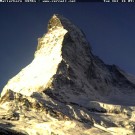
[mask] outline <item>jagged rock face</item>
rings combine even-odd
[[[81,30],[74,25],[67,19],[59,15],[54,15],[50,20],[48,24],[48,31],[43,37],[38,39],[38,45],[34,60],[25,68],[21,72],[11,79],[8,83],[4,88],[1,94],[3,96],[5,92],[9,89],[15,92],[18,92],[24,95],[30,96],[35,92],[40,92],[44,91],[47,94],[56,98],[58,97],[59,100],[78,103],[81,104],[85,104],[90,100],[97,100],[104,102],[111,98],[106,96],[112,95],[117,96],[114,92],[123,94],[130,86],[130,91],[135,90],[135,85],[131,82],[122,74],[120,72],[115,66],[108,66],[103,63],[100,59],[92,54],[89,43],[87,41],[85,36]],[[81,98],[83,101],[83,103],[80,103]]]
[[[69,94],[68,98],[73,92],[75,93],[79,93],[81,92],[85,94],[85,90],[88,95],[92,95],[90,94],[93,88],[91,87],[86,79],[86,75],[85,71],[89,68],[89,63],[91,63],[92,54],[91,53],[88,45],[89,45],[85,38],[84,34],[75,26],[69,21],[66,19],[58,15],[58,16],[54,15],[51,19],[48,26],[48,33],[41,38],[40,37],[39,41],[36,53],[35,52],[35,57],[31,64],[24,68],[20,73],[10,80],[3,90],[2,95],[1,93],[2,97],[8,88],[9,89],[15,92],[18,92],[24,95],[30,96],[34,92],[46,91],[46,89],[57,89],[55,92],[58,94],[62,89],[66,89],[69,93]],[[83,85],[85,86],[84,82],[88,84],[88,88],[83,88],[82,90]],[[63,93],[68,93],[63,90]],[[89,89],[90,87],[91,91],[87,89]],[[91,54],[91,59],[90,57]]]
[[[7,133],[18,134],[18,132],[13,132],[18,130],[20,134],[41,135],[49,135],[53,134],[62,135],[70,135],[74,134],[79,135],[97,134],[104,135],[125,135],[129,134],[134,135],[135,125],[135,97],[135,78],[126,73],[114,65],[107,65],[96,56],[93,55],[90,45],[86,39],[84,33],[67,19],[59,15],[54,15],[50,20],[48,24],[48,32],[43,37],[38,39],[38,44],[33,61],[26,67],[19,72],[16,76],[9,80],[8,84],[4,88],[1,94],[2,96],[0,100],[0,126],[4,124],[3,132]]]

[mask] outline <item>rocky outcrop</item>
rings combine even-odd
[[[86,39],[84,33],[67,19],[59,15],[54,15],[50,20],[48,24],[48,32],[43,37],[38,39],[38,45],[34,56],[34,60],[26,67],[19,72],[16,76],[11,79],[3,89],[1,94],[2,96],[0,100],[0,128],[2,128],[4,133],[8,132],[33,135],[70,135],[74,134],[79,135],[97,134],[104,135],[128,135],[126,134],[135,135],[135,88],[134,77],[131,77],[115,65],[107,65],[99,58],[93,54],[90,45]]]

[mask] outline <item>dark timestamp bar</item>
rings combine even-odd
[[[0,0],[0,2],[27,2],[25,3],[31,2],[32,3],[37,2],[50,3],[58,3],[56,2],[61,3],[68,3],[81,2],[104,2],[104,0]]]
[[[83,2],[96,2],[111,3],[130,3],[135,2],[135,0],[0,0],[0,4],[2,2],[11,2],[9,3],[13,2],[17,2],[15,3],[19,2],[17,3],[21,2],[32,3],[39,2],[43,3],[41,2],[46,3],[68,3]]]

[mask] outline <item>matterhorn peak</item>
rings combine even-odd
[[[3,96],[6,92],[9,89],[15,92],[21,93],[21,94],[29,96],[34,92],[40,92],[45,90],[46,88],[51,87],[51,85],[59,69],[60,65],[64,63],[64,64],[72,69],[73,68],[75,68],[71,66],[76,66],[77,70],[81,70],[81,68],[82,64],[77,66],[77,62],[82,61],[83,61],[84,65],[87,65],[87,61],[82,59],[86,59],[86,57],[87,56],[83,57],[84,55],[90,55],[88,43],[81,31],[67,19],[59,15],[53,15],[50,20],[48,24],[48,32],[38,39],[38,44],[37,49],[35,53],[35,57],[33,61],[26,67],[19,72],[16,76],[9,80],[8,84],[5,86],[1,94]],[[88,58],[87,59],[89,62]]]
[[[72,22],[71,24],[71,21],[61,15],[57,14],[54,14],[49,21],[48,25],[48,29],[53,29],[58,27],[62,27],[66,29],[68,29],[68,27],[71,28],[72,26],[76,27],[75,24],[74,26]]]
[[[62,22],[61,24],[61,19],[60,15],[56,14],[55,13],[49,21],[48,26],[48,30],[50,30],[54,29],[58,27],[63,27]]]
[[[82,31],[68,19],[64,17],[63,16],[58,14],[54,14],[49,21],[48,26],[48,31],[51,31],[58,28],[63,28],[67,30],[68,32],[72,37],[73,38],[77,37],[78,39],[79,37],[82,38],[82,40],[87,40],[84,38],[86,38],[83,32],[84,31]]]
[[[17,75],[10,79],[2,91],[0,101],[0,134],[6,135],[9,134],[18,135],[16,134],[25,135],[74,135],[95,135],[99,134],[104,135],[128,135],[126,134],[134,135],[135,124],[135,77],[128,74],[116,66],[112,65],[106,65],[101,59],[94,55],[92,53],[90,45],[82,31],[70,21],[61,15],[54,14],[49,21],[47,33],[38,39],[37,49],[35,52],[35,56],[31,63],[20,71]]]

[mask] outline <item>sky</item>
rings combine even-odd
[[[35,51],[37,46],[37,39],[47,32],[47,24],[49,20],[53,14],[60,14],[67,18],[76,25],[83,30],[86,35],[87,39],[90,43],[94,54],[98,56],[107,64],[113,64],[117,65],[122,69],[129,73],[135,75],[135,3],[105,3],[83,2],[81,3],[0,3],[0,92],[5,85],[5,84],[23,68],[29,64],[33,60]]]

